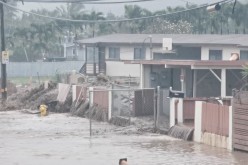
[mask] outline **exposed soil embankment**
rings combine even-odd
[[[5,103],[1,103],[0,111],[9,110],[31,109],[37,109],[37,107],[38,105],[46,103],[53,100],[56,100],[57,95],[58,91],[57,93],[56,83],[50,82],[49,81],[48,87],[46,90],[43,83],[39,86],[34,88],[20,88],[16,93],[9,96]]]

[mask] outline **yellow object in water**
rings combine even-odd
[[[42,104],[39,106],[40,114],[41,116],[45,116],[48,115],[47,107],[48,108],[46,105]]]

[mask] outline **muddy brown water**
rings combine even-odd
[[[248,164],[248,154],[240,152],[230,152],[224,149],[220,149],[192,142],[188,142],[172,138],[167,136],[148,133],[139,134],[129,133],[128,129],[135,129],[130,127],[127,129],[106,124],[108,123],[93,122],[93,138],[89,137],[89,120],[76,117],[72,117],[67,114],[52,114],[42,118],[35,115],[25,114],[19,111],[11,112],[0,112],[0,165],[52,165],[56,164],[61,165],[117,165],[119,158],[127,157],[130,165],[155,165],[178,164],[220,164]]]

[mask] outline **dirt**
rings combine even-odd
[[[44,84],[42,84],[39,86],[32,88],[25,87],[23,88],[19,88],[17,92],[13,95],[9,96],[7,100],[4,104],[2,102],[1,104],[0,111],[12,110],[25,109],[33,109],[31,110],[37,109],[38,105],[46,103],[52,100],[56,100],[57,94],[58,93],[56,83],[50,81],[47,89],[44,88]]]
[[[8,95],[11,95],[16,93],[17,91],[16,85],[13,83],[9,81],[7,81],[7,89]],[[0,82],[2,81],[0,77]],[[0,89],[1,87],[1,83],[0,84]]]
[[[96,105],[89,108],[89,102],[85,100],[80,102],[76,106],[76,102],[72,103],[72,93],[70,92],[65,102],[64,103],[60,103],[56,101],[58,94],[57,84],[53,82],[49,82],[48,88],[45,90],[44,83],[34,88],[25,87],[23,88],[19,88],[17,92],[13,95],[9,96],[5,104],[1,104],[0,111],[18,110],[23,109],[34,110],[38,110],[38,106],[41,104],[45,104],[48,105],[48,110],[52,112],[62,113],[69,112],[72,116],[76,116],[86,118],[90,118],[97,122],[101,121],[102,122],[108,122],[108,115],[107,111]],[[110,123],[114,125],[120,126],[122,127],[116,127],[116,130],[111,130],[123,134],[127,135],[132,134],[142,134],[146,132],[155,132],[154,127],[153,117],[133,118],[129,122],[129,118],[125,117],[113,117]],[[108,78],[101,75],[96,78],[97,80],[93,82],[98,85],[106,85],[110,82]]]

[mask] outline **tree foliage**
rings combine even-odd
[[[61,54],[62,44],[63,38],[68,34],[73,34],[76,39],[98,36],[99,35],[115,33],[156,33],[167,34],[171,33],[178,34],[186,33],[195,34],[223,34],[242,33],[246,34],[248,30],[248,4],[242,4],[237,2],[236,8],[234,14],[232,14],[232,4],[223,4],[220,11],[212,13],[208,13],[205,8],[161,17],[141,20],[136,20],[127,22],[109,23],[102,24],[70,22],[64,21],[53,20],[42,18],[29,14],[24,14],[20,17],[17,17],[17,13],[9,9],[5,8],[7,48],[13,50],[13,55],[11,58],[12,61],[27,61],[27,59],[34,61],[43,57],[43,55],[56,56]],[[45,10],[47,9],[33,10],[32,12],[38,13],[43,15],[73,19],[90,20],[97,20],[131,18],[153,16],[163,14],[167,14],[197,7],[193,5],[187,5],[184,7],[167,7],[166,9],[153,12],[136,5],[128,5],[124,6],[125,12],[123,16],[117,16],[111,13],[105,15],[101,12],[98,12],[94,10],[86,11],[83,4],[70,3],[64,6],[58,7],[53,11]],[[12,6],[17,4],[12,0]]]

